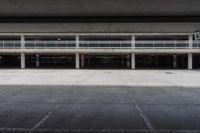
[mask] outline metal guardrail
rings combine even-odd
[[[78,48],[82,49],[132,49],[130,48],[135,49],[199,49],[200,47],[200,41],[194,41],[193,43],[193,47],[189,47],[189,45],[188,41],[171,41],[165,40],[157,41],[159,40],[154,41],[150,40],[145,40],[140,41],[135,41],[135,47],[132,47],[132,42],[130,41],[79,41],[79,46]],[[25,45],[24,49],[71,49],[69,48],[74,49],[78,47],[76,47],[76,41],[25,41]],[[3,41],[0,41],[0,49],[21,49],[21,41],[17,40],[7,40]]]

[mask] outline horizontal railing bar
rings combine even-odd
[[[168,43],[188,43],[188,41],[174,40],[175,41],[167,40],[147,40],[137,41],[136,39],[135,43],[165,43],[163,42]],[[100,43],[98,42],[103,43],[110,43],[108,42],[113,43],[131,43],[131,41],[125,41],[121,40],[115,41],[105,41],[100,40],[98,41],[79,41],[80,45],[82,43]],[[60,41],[54,40],[56,41],[50,41],[46,40],[46,41],[41,40],[39,41],[25,41],[25,43],[46,43],[44,42],[52,43],[56,43],[54,42],[60,43],[64,43],[68,42],[70,43],[74,43],[77,41],[70,41],[68,40],[64,41]],[[20,43],[22,41],[18,40],[0,40],[0,42],[16,42]],[[200,41],[193,41],[193,43],[200,43]]]
[[[131,41],[123,40],[93,40],[95,41],[87,40],[89,41],[83,40],[85,41],[79,41],[79,49],[126,49],[199,49],[200,45],[200,41],[193,41],[193,46],[191,47],[189,47],[189,42],[186,40],[138,40],[135,41],[135,46],[131,47]],[[19,40],[0,40],[0,49],[47,49],[70,49],[77,48],[76,46],[76,42],[73,40],[26,40],[25,43],[25,47],[23,48],[21,48],[21,41]]]
[[[100,49],[116,49],[114,48],[123,49],[121,48],[128,49],[196,49],[197,47],[79,47],[79,49],[91,49],[89,48],[93,49],[91,48]],[[61,49],[65,48],[68,49],[78,49],[75,47],[27,47],[23,49],[46,49],[44,48],[51,49],[56,49],[54,48],[58,49],[60,48]],[[4,49],[12,48],[13,49],[14,47],[4,47]],[[17,49],[21,49],[21,47],[15,47],[16,50]],[[2,48],[0,45],[0,49]],[[199,49],[200,49],[200,47],[198,47]]]

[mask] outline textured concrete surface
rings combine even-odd
[[[192,87],[190,86],[199,87],[200,85],[200,70],[126,70],[120,69],[122,70],[86,70],[82,69],[78,70],[72,69],[0,69],[0,85],[50,85],[50,86],[54,85],[58,86],[73,85],[79,86],[83,85],[92,86],[117,86],[115,85],[122,86],[177,86],[181,86]]]
[[[134,86],[130,87],[126,86],[52,86],[10,86],[0,86],[0,132],[6,133],[13,132],[22,133],[26,132],[27,133],[48,132],[52,133],[57,132],[95,132],[111,132],[115,133],[117,132],[146,133],[144,132],[153,133],[196,133],[200,133],[200,105],[200,91],[199,87],[169,87],[163,86],[141,87]]]
[[[166,1],[160,0],[55,0],[43,0],[39,1],[31,0],[1,0],[0,9],[0,16],[199,16],[200,14],[199,4],[200,4],[199,0],[164,0]]]
[[[3,33],[192,33],[198,31],[200,28],[200,23],[50,23],[52,24],[44,23],[11,23],[1,23],[0,26],[0,32]]]
[[[121,133],[127,132],[136,133],[200,133],[200,92],[199,71],[195,70],[107,70],[47,70],[43,69],[37,70],[1,69],[0,74],[0,132],[5,133],[15,132],[16,133],[36,133],[40,132],[57,133],[70,132],[103,133],[101,132],[114,133],[118,132]]]

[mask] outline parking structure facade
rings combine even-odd
[[[69,0],[65,1],[59,0],[52,5],[51,0],[46,0],[38,2],[36,7],[32,0],[28,1],[23,0],[17,4],[9,0],[1,3],[0,8],[0,68],[35,68],[90,69],[196,69],[200,68],[200,14],[199,8],[200,2],[196,0],[180,2],[175,0],[165,9],[167,3],[160,0],[156,1],[152,0],[148,2],[144,0],[138,1],[120,0],[114,2],[95,0],[95,3],[88,0],[83,2],[79,0],[76,2]],[[78,4],[82,3],[84,8]],[[114,7],[119,7],[119,9]]]

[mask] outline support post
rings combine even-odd
[[[188,69],[192,69],[193,67],[193,55],[194,54],[190,53],[188,55]],[[188,37],[188,40],[189,48],[192,48],[193,46],[193,36],[191,33]]]
[[[38,68],[40,65],[39,55],[37,53],[36,58],[36,67]]]
[[[80,67],[80,62],[79,64],[80,60],[79,62],[80,58],[79,60],[80,56],[79,58],[79,53],[76,53],[75,58],[75,63],[76,61],[75,65],[76,69],[79,69]]]
[[[21,69],[24,69],[25,67],[25,53],[21,53]]]
[[[135,53],[131,53],[131,69],[135,69]]]
[[[173,55],[173,68],[176,68],[177,66],[177,55]]]
[[[21,69],[24,69],[25,67],[25,53],[21,53]],[[23,35],[21,35],[21,49],[24,49],[25,47],[25,36]]]
[[[193,57],[191,56],[193,56],[190,52],[188,55],[188,69],[190,69],[190,71],[193,67]]]
[[[80,60],[79,53],[76,53],[75,56],[75,65],[76,69],[79,69],[80,67]],[[79,35],[76,35],[75,40],[76,38],[75,42],[76,40],[76,49],[80,48],[79,47]]]

